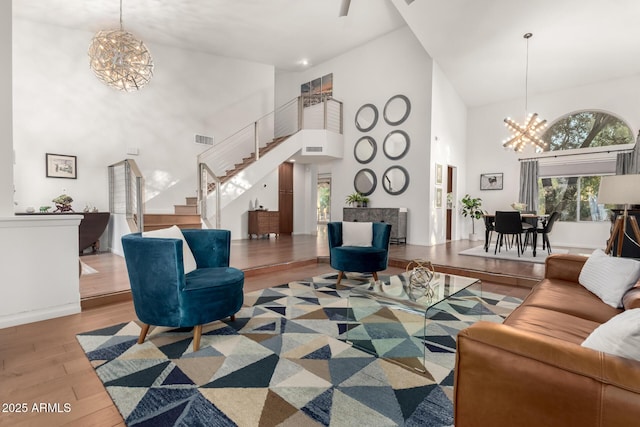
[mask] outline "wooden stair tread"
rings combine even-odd
[[[225,171],[225,175],[219,177],[220,183],[223,184],[230,179],[235,175],[244,169],[251,164],[255,162],[255,151],[249,157],[243,158],[242,163],[236,164],[234,165],[234,169],[228,170]],[[288,139],[292,135],[288,135],[275,138],[263,147],[259,149],[260,157],[267,153],[278,145],[282,142]],[[207,188],[207,192],[210,193],[215,190],[215,183],[209,183]]]

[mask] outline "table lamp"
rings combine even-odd
[[[623,215],[617,217],[606,248],[605,253],[609,254],[617,237],[617,247],[616,256],[621,256],[623,241],[626,230],[627,217],[629,220],[636,239],[636,243],[640,242],[640,229],[635,216],[628,216],[628,206],[634,204],[640,204],[640,174],[630,174],[626,175],[618,175],[604,176],[601,178],[598,196],[598,204],[611,204],[624,205],[624,211]]]

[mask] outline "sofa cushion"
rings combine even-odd
[[[631,359],[640,360],[640,309],[632,309],[623,312],[597,328],[592,332],[582,344],[582,346],[603,352]]]
[[[168,228],[150,231],[143,232],[142,236],[146,238],[168,238],[182,240],[183,242],[183,255],[184,273],[187,274],[197,269],[197,264],[194,256],[179,227],[175,225]]]
[[[517,329],[555,338],[565,341],[574,343],[580,345],[600,324],[600,323],[545,308],[526,305],[522,305],[511,313],[503,323]]]
[[[615,308],[622,307],[622,299],[626,292],[634,286],[640,277],[640,262],[627,258],[610,257],[599,249],[592,253],[585,263],[581,271],[579,278],[579,283],[595,294],[605,303]]]
[[[605,304],[594,294],[578,283],[556,279],[552,280],[544,279],[534,287],[532,291],[526,299],[523,305],[535,306],[564,313],[584,319],[599,323],[603,323],[620,313],[620,310]]]
[[[372,247],[373,233],[373,224],[370,222],[342,222],[342,246]]]

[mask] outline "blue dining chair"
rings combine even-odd
[[[233,321],[237,312],[243,304],[244,272],[229,266],[230,248],[230,234],[229,230],[207,229],[186,229],[181,231],[185,239],[169,238],[145,237],[140,233],[129,234],[122,237],[122,242],[135,310],[139,320],[143,323],[138,343],[143,343],[151,325],[170,327],[194,327],[193,352],[199,349],[203,324],[229,317]],[[193,254],[197,267],[185,275],[184,255],[184,240]]]
[[[327,224],[328,230],[328,239],[330,255],[330,263],[331,267],[339,271],[337,285],[341,282],[345,272],[372,273],[374,280],[378,280],[377,272],[385,270],[388,264],[388,253],[391,229],[391,225],[386,223],[372,222],[372,238],[370,246],[359,246],[343,245],[343,222],[331,222]]]

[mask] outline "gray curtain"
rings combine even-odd
[[[640,151],[638,148],[640,141],[640,132],[639,134],[634,148],[631,152],[619,153],[617,154],[616,165],[616,175],[633,174],[640,174]]]
[[[537,212],[538,208],[538,160],[528,160],[526,161],[521,161],[520,168],[520,180],[519,197],[518,202],[523,203],[527,205],[526,210],[528,211]]]

